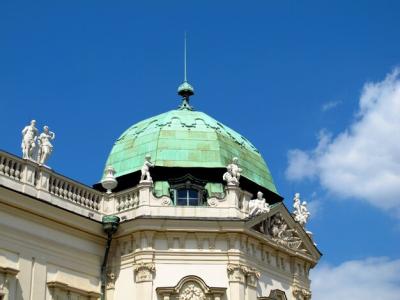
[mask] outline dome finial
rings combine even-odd
[[[192,86],[188,83],[187,78],[187,35],[185,31],[184,40],[184,80],[182,84],[178,87],[178,94],[182,96],[183,97],[183,101],[180,107],[180,109],[187,109],[192,110],[192,108],[189,104],[189,97],[193,95],[194,95],[194,90]]]

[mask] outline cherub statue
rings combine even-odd
[[[237,157],[233,157],[231,164],[230,164],[227,166],[231,168],[232,176],[234,176],[239,182],[241,174],[242,170],[238,165],[238,159]]]
[[[50,131],[48,126],[44,126],[43,128],[43,132],[39,135],[38,142],[39,148],[38,159],[38,163],[42,165],[44,165],[50,156],[53,150],[53,146],[50,142],[55,139],[55,133]]]
[[[148,181],[152,181],[152,176],[151,178],[149,169],[152,167],[154,167],[154,165],[151,161],[151,157],[148,153],[145,157],[145,160],[143,165],[141,169],[141,181],[147,180]]]
[[[28,159],[34,160],[33,154],[36,146],[36,142],[38,134],[38,130],[35,126],[36,124],[36,120],[32,120],[29,125],[25,126],[23,130],[22,131],[22,135],[23,137],[21,145],[23,156],[23,158]]]
[[[227,183],[229,185],[233,185],[237,186],[239,185],[239,181],[241,174],[242,170],[238,165],[238,159],[237,157],[233,157],[232,161],[227,167],[227,172],[224,173],[223,178]]]
[[[268,202],[267,204],[265,198],[263,198],[263,193],[259,191],[257,194],[257,198],[249,201],[249,213],[251,217],[266,213],[267,213],[271,210],[270,209]]]
[[[310,214],[307,207],[307,202],[305,201],[304,200],[301,204],[300,198],[300,194],[298,193],[296,193],[294,199],[293,198],[294,203],[293,205],[294,209],[293,214],[295,221],[297,221],[300,225],[304,227],[307,222],[310,215]]]

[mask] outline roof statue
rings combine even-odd
[[[50,156],[53,150],[53,146],[51,142],[51,141],[55,139],[55,133],[51,131],[50,131],[48,126],[44,126],[43,128],[43,132],[40,134],[38,139],[37,140],[39,148],[38,149],[38,163],[44,166],[46,162]]]
[[[258,193],[257,191],[257,198],[249,201],[249,213],[250,217],[253,217],[262,214],[268,213],[270,210],[269,204],[266,201],[264,197],[263,199],[263,193],[259,191]]]
[[[151,155],[147,154],[145,157],[145,160],[141,169],[141,177],[140,181],[152,181],[152,177],[150,175],[150,168],[154,167],[154,165],[151,161]]]
[[[41,165],[45,165],[53,150],[53,146],[51,141],[55,139],[55,133],[49,130],[48,126],[43,126],[43,131],[39,136],[36,126],[36,120],[32,120],[29,125],[25,126],[22,132],[22,136],[23,136],[21,145],[23,156],[23,158],[31,160],[36,162]]]
[[[23,130],[22,131],[22,136],[23,136],[21,145],[23,156],[23,158],[27,159],[34,160],[34,153],[36,146],[36,142],[38,135],[38,131],[36,127],[36,120],[31,120],[30,125],[25,126]]]
[[[305,201],[304,200],[301,204],[300,198],[300,194],[296,193],[293,200],[293,206],[294,210],[293,213],[295,221],[296,221],[304,228],[307,222],[310,215],[310,214],[307,207],[307,202]]]
[[[228,164],[226,168],[227,169],[227,173],[226,171],[223,176],[223,180],[227,182],[228,185],[237,186],[239,186],[239,182],[242,170],[238,165],[238,158],[234,156],[230,164]]]

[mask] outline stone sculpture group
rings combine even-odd
[[[35,161],[41,165],[45,165],[53,150],[53,146],[51,142],[55,139],[55,133],[50,131],[48,126],[43,126],[43,132],[39,135],[38,129],[36,127],[36,121],[32,120],[29,125],[25,126],[22,132],[22,141],[21,146],[22,150],[23,158]]]
[[[294,209],[293,214],[295,221],[296,221],[304,228],[307,222],[310,215],[310,213],[308,210],[306,200],[301,203],[300,198],[300,194],[296,193],[293,200],[293,207]]]

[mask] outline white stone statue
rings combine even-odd
[[[307,202],[305,201],[301,202],[299,193],[296,193],[293,200],[294,201],[293,205],[294,209],[293,213],[295,221],[297,221],[301,226],[305,227],[306,224],[310,215],[310,214],[307,208]]]
[[[263,193],[259,191],[257,194],[257,198],[249,201],[249,215],[252,217],[262,214],[267,213],[271,210],[270,209],[268,202],[267,204],[265,198],[263,198]]]
[[[39,135],[38,142],[39,149],[38,156],[38,163],[44,166],[46,162],[50,156],[53,150],[53,146],[50,142],[55,139],[55,133],[50,131],[48,126],[44,126],[43,128],[43,132]]]
[[[223,176],[223,180],[227,182],[228,185],[232,185],[237,186],[239,185],[239,181],[241,174],[242,170],[238,165],[238,159],[239,158],[235,157],[231,160],[233,161],[225,168],[227,168],[227,172],[225,172]]]
[[[23,158],[28,159],[34,160],[34,151],[36,147],[36,142],[38,135],[38,131],[36,127],[35,128],[36,122],[36,120],[32,120],[29,125],[25,127],[22,131],[22,135],[23,137],[21,145],[23,156]]]
[[[154,165],[151,161],[151,157],[148,153],[145,157],[145,160],[143,165],[141,169],[141,181],[147,180],[148,181],[152,181],[152,177],[150,175],[150,168],[153,167],[154,167]]]

